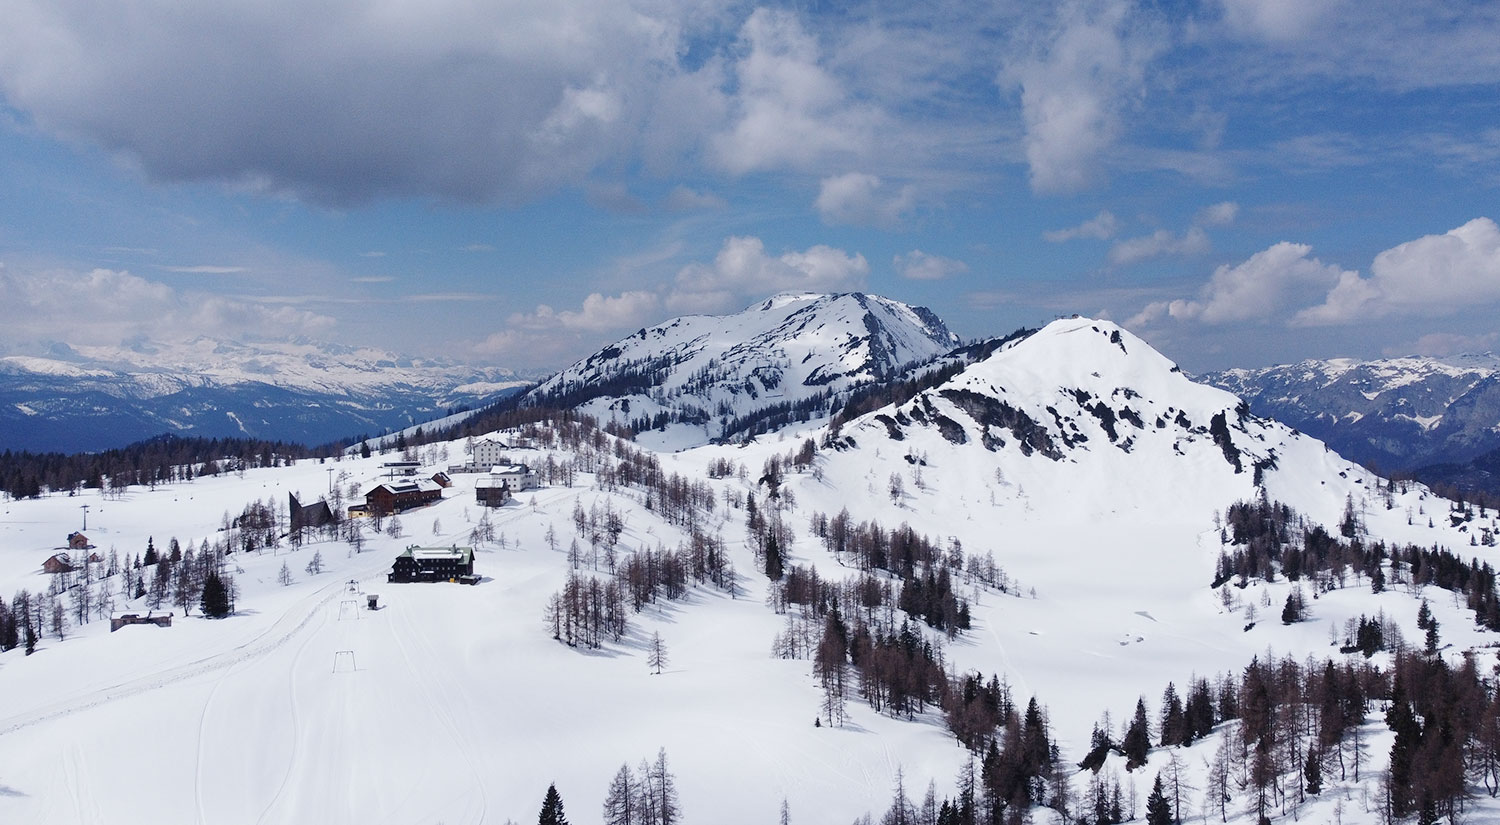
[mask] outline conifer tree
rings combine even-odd
[[[1143,697],[1138,700],[1134,717],[1126,732],[1121,744],[1122,750],[1127,759],[1127,771],[1146,764],[1150,746],[1149,725]]]
[[[778,542],[774,533],[769,533],[766,539],[765,548],[765,572],[768,578],[773,581],[779,581],[783,578],[784,572],[782,556]]]
[[[1148,798],[1146,808],[1146,820],[1149,825],[1172,825],[1173,821],[1171,807],[1164,794],[1160,774],[1154,780],[1153,788]]]
[[[1305,787],[1307,794],[1316,795],[1320,793],[1322,789],[1321,766],[1320,767],[1321,755],[1317,752],[1315,744],[1309,744],[1304,770]]]
[[[200,608],[206,617],[215,619],[226,617],[230,612],[230,608],[228,591],[222,579],[216,571],[210,571],[204,582],[200,603]]]
[[[538,825],[569,825],[564,813],[563,803],[556,789],[554,784],[550,784],[545,796],[539,816]]]

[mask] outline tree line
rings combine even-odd
[[[256,439],[196,438],[164,435],[124,447],[95,453],[62,454],[7,450],[0,454],[0,490],[15,499],[40,497],[44,492],[76,492],[87,488],[116,493],[130,486],[151,486],[189,481],[196,477],[261,467],[280,466],[294,459],[337,455],[337,449],[331,446],[311,448],[288,442]]]
[[[1321,593],[1345,586],[1351,575],[1357,584],[1367,579],[1372,590],[1378,593],[1391,586],[1405,584],[1415,588],[1429,585],[1463,596],[1479,627],[1500,631],[1500,599],[1496,590],[1496,573],[1491,565],[1476,558],[1466,561],[1442,546],[1389,545],[1382,541],[1366,543],[1351,499],[1335,537],[1321,525],[1309,524],[1289,506],[1262,498],[1234,503],[1226,511],[1220,531],[1224,546],[1220,553],[1212,586],[1217,588],[1233,580],[1237,586],[1244,587],[1252,577],[1273,583],[1281,574],[1291,581],[1309,581]]]

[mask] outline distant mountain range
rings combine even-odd
[[[166,433],[207,437],[251,437],[317,444],[364,433],[373,434],[431,419],[458,407],[479,407],[513,394],[530,383],[508,369],[472,367],[441,361],[408,358],[370,348],[345,347],[301,339],[275,343],[246,344],[199,337],[178,343],[144,343],[130,348],[56,346],[44,356],[0,357],[0,449],[73,452],[106,449]]]
[[[166,433],[210,437],[255,437],[317,444],[423,424],[458,409],[478,409],[524,391],[522,403],[573,408],[629,428],[654,449],[683,449],[715,441],[744,439],[797,421],[834,415],[852,399],[944,367],[948,374],[986,355],[997,343],[966,348],[932,311],[870,294],[781,294],[726,316],[685,316],[642,329],[551,375],[409,358],[378,350],[296,340],[248,344],[203,338],[120,347],[56,347],[42,355],[0,357],[0,449],[73,452],[106,449]],[[1442,359],[1415,357],[1364,361],[1339,359],[1209,373],[1200,380],[1235,394],[1259,417],[1275,419],[1323,441],[1339,454],[1382,471],[1412,474],[1425,481],[1500,493],[1500,356],[1485,354]]]
[[[1202,376],[1202,380],[1240,395],[1258,415],[1274,418],[1317,437],[1344,456],[1384,471],[1413,473],[1424,480],[1452,483],[1462,488],[1500,490],[1500,356],[1487,354],[1440,358],[1411,357],[1364,361],[1347,359],[1315,360],[1258,369],[1234,369]]]

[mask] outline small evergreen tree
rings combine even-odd
[[[539,815],[538,825],[569,825],[564,813],[563,803],[556,789],[554,784],[549,784]]]
[[[784,576],[783,561],[779,544],[773,532],[767,536],[765,547],[765,572],[768,578],[773,581],[780,581]]]
[[[1320,794],[1322,787],[1321,768],[1320,764],[1321,756],[1317,751],[1315,744],[1310,744],[1308,750],[1304,768],[1305,789],[1308,794],[1313,795]]]
[[[226,617],[230,612],[230,607],[228,591],[219,574],[215,571],[211,571],[205,579],[200,600],[200,608],[206,617],[216,619]]]
[[[1133,720],[1127,730],[1120,747],[1127,759],[1126,770],[1132,770],[1145,764],[1150,746],[1149,726],[1143,697],[1139,699]]]
[[[1281,616],[1281,620],[1285,626],[1301,621],[1303,617],[1303,606],[1299,591],[1294,590],[1288,594]]]
[[[1160,774],[1158,774],[1155,779],[1152,790],[1148,798],[1146,808],[1146,820],[1149,825],[1172,825],[1173,819],[1170,805],[1164,794]]]

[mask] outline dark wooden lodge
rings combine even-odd
[[[294,494],[289,493],[289,507],[288,511],[291,530],[320,528],[332,523],[334,519],[331,509],[325,500],[320,500],[312,504],[302,505]]]
[[[426,479],[409,481],[384,483],[370,490],[366,495],[366,509],[372,514],[387,515],[427,504],[441,499],[442,489],[437,483]]]
[[[447,547],[426,547],[410,546],[396,558],[387,579],[391,583],[450,581],[476,585],[480,577],[474,574],[474,548],[453,546]]]

